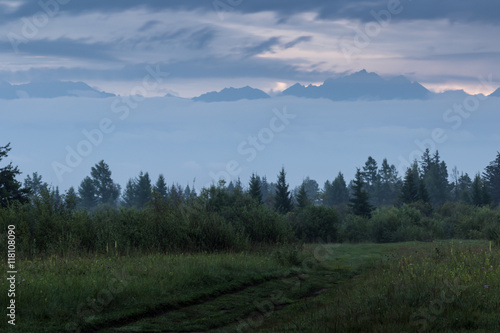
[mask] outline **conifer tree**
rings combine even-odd
[[[28,196],[29,192],[30,192],[28,188],[23,188],[21,183],[16,180],[16,176],[21,174],[17,166],[15,168],[10,162],[8,165],[0,169],[0,207],[17,202],[24,203],[28,201]],[[0,163],[4,157],[8,156],[10,149],[10,143],[5,146],[0,147]]]
[[[164,178],[163,174],[160,174],[154,188],[154,191],[158,193],[161,197],[165,199],[167,198],[167,194],[168,188]]]
[[[471,186],[471,201],[473,205],[480,206],[485,206],[491,204],[491,199],[489,191],[486,182],[482,179],[480,174],[478,173],[475,177],[473,182]]]
[[[259,204],[263,203],[262,188],[262,184],[259,176],[254,173],[252,173],[252,175],[250,179],[249,188],[249,195]]]
[[[82,207],[86,209],[90,209],[96,206],[98,202],[95,185],[91,178],[87,175],[82,181],[79,187],[78,192],[80,199],[80,203]]]
[[[352,184],[353,184],[352,189],[353,191],[352,196],[350,199],[350,206],[352,209],[354,214],[357,215],[367,217],[371,217],[371,212],[373,209],[372,205],[369,202],[369,196],[367,192],[364,188],[363,175],[360,169],[358,167],[355,177]]]
[[[486,168],[485,172],[483,173],[484,177],[485,184],[488,190],[491,197],[492,202],[497,206],[500,202],[500,152],[498,152],[495,160],[491,162]]]
[[[293,204],[290,192],[288,191],[289,186],[286,182],[286,175],[284,167],[283,167],[278,176],[278,180],[276,185],[275,208],[279,213],[285,214],[293,210]]]
[[[308,197],[304,183],[302,183],[302,184],[299,188],[299,190],[297,196],[297,203],[298,209],[302,209],[310,205],[311,202],[310,201]]]

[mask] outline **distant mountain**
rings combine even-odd
[[[400,76],[389,79],[385,79],[374,73],[370,73],[364,70],[350,75],[333,79],[328,79],[320,86],[303,86],[298,83],[283,91],[281,95],[289,95],[308,98],[324,98],[336,101],[345,100],[381,100],[404,99],[427,99],[433,94],[417,82],[412,82],[403,76]]]
[[[270,96],[261,90],[253,88],[247,86],[242,88],[225,88],[219,92],[212,92],[206,93],[198,97],[193,98],[194,101],[212,102],[231,101],[235,101],[245,99],[252,100],[259,99],[263,99],[270,98]]]
[[[81,97],[102,98],[116,96],[113,94],[99,91],[82,82],[59,81],[45,82],[35,82],[17,85],[12,85],[4,81],[0,82],[0,99],[36,98],[73,97]]]
[[[463,91],[465,90],[449,90],[442,92],[438,93],[434,93],[434,96],[436,96],[436,98],[457,99],[462,98],[466,98],[469,96],[473,96]]]
[[[488,96],[492,97],[500,97],[500,88],[498,88],[498,89],[493,92],[493,93]]]

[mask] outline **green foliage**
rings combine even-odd
[[[326,180],[324,187],[323,200],[323,204],[327,206],[336,206],[344,204],[349,202],[349,192],[343,175],[340,171],[337,176],[332,183]]]
[[[279,212],[283,214],[290,212],[293,208],[293,204],[291,195],[289,190],[289,186],[286,181],[286,175],[284,167],[283,167],[279,174],[276,187],[275,204],[275,209]]]
[[[347,215],[343,222],[342,222],[340,235],[339,240],[351,242],[355,243],[370,240],[370,236],[368,226],[368,220],[366,217],[350,214],[352,215]]]
[[[94,187],[97,200],[99,204],[108,204],[115,205],[120,194],[120,189],[119,185],[114,183],[111,177],[111,172],[108,165],[102,160],[91,168],[92,183]]]
[[[252,173],[252,175],[250,179],[249,188],[249,195],[260,205],[263,201],[262,189],[262,184],[261,180],[259,176]]]
[[[16,177],[21,174],[18,168],[13,166],[11,162],[8,165],[0,169],[0,207],[5,207],[10,204],[20,203],[24,203],[28,201],[29,188],[22,188],[22,184],[16,180]],[[10,143],[5,146],[0,146],[0,163],[3,158],[7,157],[10,150]]]
[[[306,190],[305,184],[303,183],[300,187],[296,197],[297,201],[297,207],[300,211],[301,210],[305,208],[311,204],[311,202],[308,197]]]
[[[475,177],[472,183],[471,188],[471,204],[478,206],[483,206],[491,204],[491,198],[487,183],[484,179],[483,180],[481,176],[478,172]]]
[[[500,202],[500,152],[497,153],[496,159],[489,164],[486,168],[484,174],[484,180],[492,200],[495,205],[498,205]]]
[[[293,227],[298,238],[303,240],[306,242],[317,242],[318,239],[328,240],[328,242],[338,242],[338,230],[340,226],[338,215],[335,209],[322,206],[307,206],[302,209],[294,216],[290,218]]]
[[[355,176],[355,180],[353,182],[353,193],[350,199],[350,206],[352,209],[354,214],[357,215],[370,218],[373,208],[369,201],[369,197],[368,193],[364,188],[365,184],[363,180],[363,173],[358,168]]]

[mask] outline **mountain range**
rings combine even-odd
[[[277,96],[292,96],[313,99],[323,98],[335,101],[348,101],[367,100],[371,101],[382,100],[424,100],[435,97],[452,97],[457,98],[470,96],[465,91],[461,90],[446,91],[442,93],[433,93],[417,82],[413,82],[403,76],[399,76],[387,79],[381,77],[377,74],[363,70],[349,75],[325,80],[324,83],[318,86],[312,85],[305,86],[298,83],[291,86]],[[252,99],[267,98],[271,97],[261,90],[248,87],[241,88],[226,88],[219,92],[211,92],[192,99],[196,101],[212,102],[217,101],[234,101],[244,99]],[[489,96],[496,97],[500,97],[500,88]]]
[[[448,91],[441,93],[433,93],[417,82],[414,82],[403,76],[399,76],[391,78],[383,78],[377,74],[362,70],[352,74],[336,78],[329,78],[320,85],[303,85],[296,83],[276,96],[292,96],[313,99],[323,98],[335,101],[346,101],[367,100],[371,101],[382,100],[424,100],[434,97],[451,97],[470,96],[462,90]],[[103,98],[116,96],[115,95],[95,89],[83,82],[58,81],[48,82],[35,82],[17,85],[12,85],[4,81],[0,81],[0,99],[37,98],[52,98],[65,96]],[[228,102],[248,99],[246,100],[267,99],[272,97],[261,90],[246,86],[241,88],[225,88],[220,91],[212,91],[193,98],[192,101],[209,102]],[[500,97],[500,88],[488,96]]]
[[[51,98],[68,96],[69,97],[80,97],[103,98],[116,96],[113,94],[99,91],[82,82],[59,81],[45,82],[33,82],[24,84],[14,85],[4,81],[0,81],[0,99],[40,98]]]

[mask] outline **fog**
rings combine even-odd
[[[438,149],[442,159],[447,163],[449,174],[454,166],[472,176],[494,159],[500,147],[499,121],[500,98],[459,97],[419,101],[338,102],[287,97],[262,100],[213,103],[198,102],[172,97],[159,98],[121,97],[98,99],[65,97],[53,99],[0,100],[0,146],[11,143],[12,151],[3,163],[11,161],[23,172],[19,180],[36,171],[42,175],[44,180],[64,191],[71,186],[77,187],[83,178],[90,174],[90,168],[102,159],[109,164],[114,180],[124,187],[127,180],[138,175],[140,171],[149,172],[154,183],[161,172],[169,183],[177,182],[183,186],[194,183],[198,190],[222,177],[228,180],[239,178],[246,185],[252,172],[267,176],[269,181],[275,181],[280,168],[284,165],[290,185],[297,186],[307,176],[318,181],[321,187],[327,179],[332,180],[341,170],[349,181],[353,177],[356,167],[362,167],[369,155],[374,157],[380,165],[383,158],[396,165],[401,175],[410,160],[420,156],[424,148]]]

